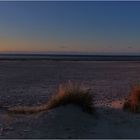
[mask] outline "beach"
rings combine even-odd
[[[132,87],[136,84],[140,83],[140,61],[65,61],[31,60],[30,61],[8,60],[2,61],[1,59],[0,64],[0,134],[0,138],[140,138],[140,132],[139,134],[140,124],[140,114],[134,114],[124,111],[122,108],[124,101],[129,94]],[[94,102],[96,111],[95,114],[90,115],[83,112],[77,107],[70,105],[56,108],[49,111],[32,115],[15,115],[7,113],[6,108],[19,105],[26,105],[30,106],[35,105],[39,105],[48,101],[50,97],[56,93],[59,85],[68,81],[74,81],[89,89],[94,95]]]

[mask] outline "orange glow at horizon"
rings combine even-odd
[[[113,51],[118,53],[119,52],[135,52],[130,49],[132,48],[125,50],[127,49],[120,47],[126,45],[120,42],[115,42],[115,45],[117,46],[109,47],[107,46],[112,46],[109,41],[103,40],[99,40],[85,41],[85,39],[83,44],[82,40],[59,40],[55,38],[53,39],[44,40],[38,39],[17,38],[15,38],[1,37],[0,40],[0,52],[54,52],[79,52],[96,53],[100,52],[104,53]],[[137,51],[140,51],[138,47],[137,46]],[[137,44],[134,45],[138,46]]]

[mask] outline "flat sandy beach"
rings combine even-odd
[[[130,92],[131,86],[140,83],[140,62],[136,61],[130,62],[132,61],[53,61],[42,60],[38,61],[0,61],[0,138],[140,138],[140,114],[133,114],[122,110],[123,102]],[[33,115],[12,115],[7,113],[6,108],[17,105],[36,105],[47,102],[50,97],[55,94],[59,84],[67,82],[69,80],[75,81],[90,89],[95,96],[95,101],[96,113],[92,115],[87,114],[81,111],[80,108],[70,105],[62,107],[57,108],[45,113],[46,112]]]

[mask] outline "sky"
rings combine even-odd
[[[30,52],[34,53],[47,53],[51,52],[60,53],[85,53],[102,54],[106,53],[117,54],[140,54],[140,1],[135,2],[131,1],[123,1],[125,2],[117,1],[107,1],[109,2],[101,1],[47,1],[4,1],[0,1],[0,53],[7,52],[22,52],[26,53]]]

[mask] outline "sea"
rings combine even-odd
[[[140,55],[79,55],[81,54],[76,55],[70,54],[71,55],[65,54],[0,54],[0,60],[54,60],[58,61],[56,60],[69,61],[140,61]]]

